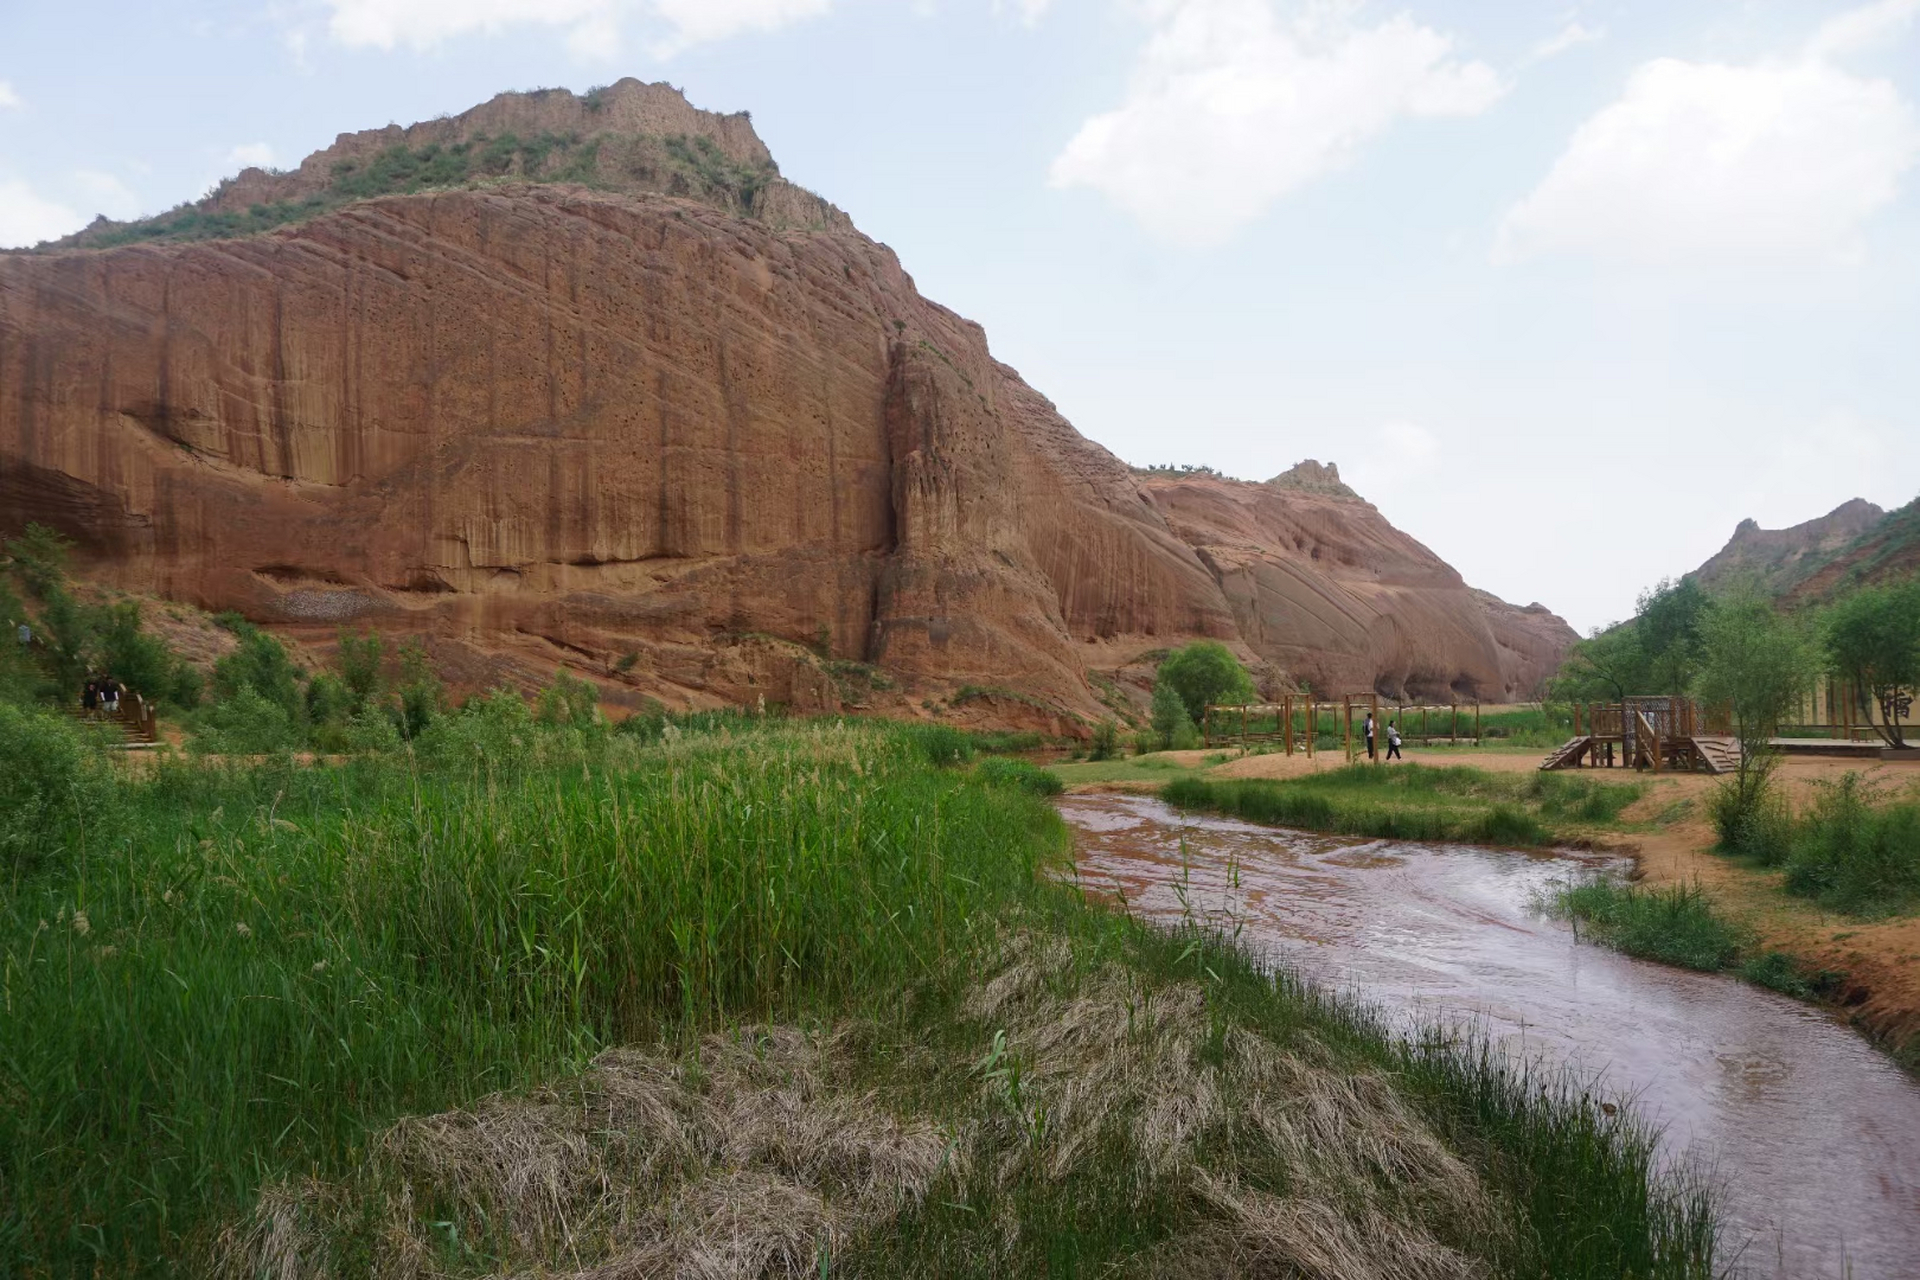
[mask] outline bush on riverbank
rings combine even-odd
[[[515,699],[495,699],[423,731],[414,748],[330,767],[178,761],[102,778],[116,829],[65,828],[0,903],[0,1253],[26,1274],[195,1275],[218,1253],[235,1269],[376,1274],[403,1265],[454,1275],[588,1265],[640,1248],[668,1270],[692,1248],[726,1249],[744,1268],[1020,1275],[1230,1255],[1301,1267],[1300,1241],[1330,1241],[1382,1275],[1427,1268],[1579,1276],[1711,1274],[1710,1218],[1702,1198],[1653,1174],[1649,1135],[1562,1086],[1440,1039],[1396,1045],[1379,1024],[1208,936],[1160,934],[1086,905],[1062,882],[1062,826],[1015,768],[958,769],[955,744],[910,728],[752,722],[657,740],[541,724]]]
[[[1562,889],[1552,904],[1557,914],[1583,925],[1599,940],[1629,954],[1685,968],[1717,973],[1733,964],[1740,951],[1742,939],[1736,930],[1717,915],[1699,885],[1674,885],[1656,889],[1623,884],[1600,877]]]
[[[1911,909],[1920,899],[1920,798],[1891,799],[1886,787],[1851,771],[1835,782],[1817,782],[1814,801],[1793,825],[1786,861],[1786,887],[1825,906],[1857,914],[1876,915]]]
[[[1798,815],[1791,812],[1784,797],[1771,793],[1765,805],[1740,813],[1735,791],[1724,787],[1715,797],[1715,814],[1723,851],[1740,854],[1764,866],[1784,868],[1786,889],[1829,908],[1867,917],[1910,911],[1920,903],[1920,793],[1898,794],[1872,776],[1850,771],[1835,781],[1815,780],[1813,799]]]
[[[1551,913],[1587,927],[1591,938],[1630,955],[1704,972],[1735,972],[1744,979],[1798,999],[1813,1000],[1830,997],[1840,978],[1832,972],[1808,970],[1787,953],[1759,949],[1751,932],[1723,918],[1698,884],[1649,888],[1598,878],[1560,888],[1545,905]]]

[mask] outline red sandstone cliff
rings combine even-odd
[[[920,297],[890,250],[863,237],[831,205],[778,180],[744,116],[709,117],[664,88],[622,81],[590,108],[569,94],[507,95],[452,121],[346,137],[291,175],[246,174],[211,203],[322,201],[306,220],[243,238],[97,248],[132,234],[103,223],[55,251],[0,254],[0,532],[37,519],[69,533],[98,577],[321,638],[345,623],[427,633],[457,678],[475,683],[570,664],[670,700],[913,705],[967,685],[1009,688],[1070,713],[1104,715],[1087,671],[1201,635],[1234,641],[1279,680],[1494,698],[1528,694],[1573,634],[1543,610],[1518,610],[1483,595],[1360,500],[1308,484],[1144,479],[1075,430],[989,351],[981,328]],[[498,177],[446,189],[327,204],[327,175],[419,141],[471,143],[591,117],[607,136],[589,148],[599,189]],[[691,153],[761,168],[744,189],[716,165],[646,168]],[[702,153],[661,133],[715,139]]]

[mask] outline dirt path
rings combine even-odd
[[[1786,952],[1811,970],[1841,974],[1839,999],[1859,1024],[1908,1060],[1920,1050],[1920,916],[1862,923],[1785,892],[1778,872],[1750,867],[1710,852],[1715,839],[1704,813],[1706,797],[1719,780],[1695,774],[1635,775],[1625,770],[1581,770],[1587,777],[1643,780],[1652,788],[1625,816],[1646,822],[1680,801],[1691,802],[1686,818],[1655,832],[1633,834],[1620,848],[1635,857],[1644,884],[1698,883],[1727,915],[1752,929],[1762,948]],[[1920,781],[1920,764],[1789,757],[1778,774],[1795,806],[1807,800],[1815,781],[1836,779],[1845,772],[1873,770],[1897,787]],[[1239,757],[1205,770],[1210,778],[1292,778],[1345,765],[1342,752],[1324,752],[1315,756],[1274,754]],[[1468,765],[1496,772],[1524,773],[1536,770],[1543,753],[1502,750],[1451,750],[1444,752],[1409,752],[1415,761],[1436,766]],[[1187,767],[1202,767],[1213,752],[1172,753]]]

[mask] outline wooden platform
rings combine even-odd
[[[1878,739],[1859,741],[1836,738],[1773,738],[1769,745],[1785,754],[1842,758],[1877,759],[1884,746]]]

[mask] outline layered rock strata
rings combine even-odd
[[[1573,633],[1542,609],[1518,610],[1469,590],[1453,571],[1320,471],[1265,485],[1141,476],[1080,434],[989,350],[981,328],[920,297],[893,254],[798,187],[760,204],[563,184],[496,181],[346,203],[269,233],[223,240],[0,254],[0,529],[47,522],[77,539],[90,572],[115,585],[229,610],[316,640],[346,625],[425,634],[458,678],[477,684],[572,664],[637,697],[907,709],[955,694],[1003,719],[1108,715],[1097,670],[1202,635],[1228,640],[1280,682],[1499,699],[1528,693]],[[671,136],[707,136],[741,163],[765,155],[743,116],[714,117],[625,81],[590,110],[568,95],[507,95],[458,119],[414,127],[467,136],[531,129],[588,109],[640,150]],[[374,144],[346,137],[283,181],[285,200]]]

